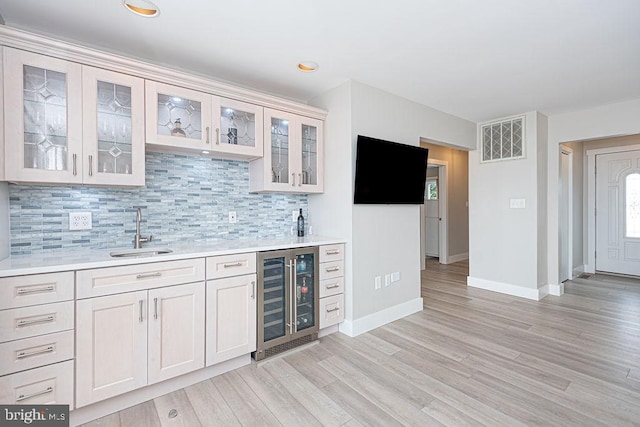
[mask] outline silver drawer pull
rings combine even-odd
[[[43,317],[31,320],[21,320],[17,322],[17,327],[24,327],[39,324],[52,322],[56,319],[54,315],[48,315],[45,317]]]
[[[40,288],[29,289],[27,288],[21,288],[17,290],[17,294],[20,295],[26,295],[30,294],[39,293],[50,292],[55,290],[55,287],[52,285]]]
[[[328,285],[324,287],[327,289],[334,289],[339,287],[340,285],[340,283],[337,283],[333,285]]]
[[[22,359],[45,353],[50,353],[54,351],[54,346],[50,345],[42,349],[37,350],[28,352],[26,351],[22,351],[17,354],[16,358],[18,359]]]
[[[329,250],[325,252],[327,256],[328,255],[339,255],[340,253],[340,251],[338,250]]]
[[[244,263],[241,261],[238,262],[226,264],[223,264],[223,266],[224,268],[239,267],[243,265]]]
[[[25,395],[23,394],[19,395],[16,399],[16,402],[18,402],[37,396],[53,392],[54,388],[50,386],[45,389],[37,392]]]
[[[340,308],[338,307],[336,307],[332,309],[327,309],[326,312],[329,313],[337,311],[339,311]]]
[[[161,277],[162,273],[160,272],[154,272],[156,273],[140,274],[135,277],[138,279],[139,279],[155,277]]]
[[[325,271],[328,272],[334,272],[339,271],[340,268],[338,267],[333,267],[329,268],[326,268]]]

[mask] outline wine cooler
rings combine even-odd
[[[257,349],[252,355],[257,361],[317,339],[319,327],[318,294],[318,247],[310,247],[292,250],[260,252],[258,258],[258,320]]]

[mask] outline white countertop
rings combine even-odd
[[[254,252],[344,243],[344,239],[332,238],[312,235],[300,238],[296,237],[262,240],[221,240],[174,244],[147,244],[143,248],[170,248],[172,253],[150,256],[115,258],[110,256],[110,252],[132,250],[126,247],[95,250],[64,251],[26,255],[12,256],[0,262],[0,277],[57,272],[137,264],[232,254],[237,253]]]

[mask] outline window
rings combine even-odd
[[[488,162],[502,160],[524,158],[524,116],[498,122],[488,123],[481,126],[481,138],[482,162]]]
[[[426,200],[438,200],[438,189],[437,180],[428,180],[426,184]]]
[[[640,238],[640,173],[633,173],[626,176],[625,189],[625,204],[626,226],[626,237],[635,238]]]

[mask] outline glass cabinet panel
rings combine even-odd
[[[99,173],[132,175],[133,166],[132,159],[132,105],[131,88],[113,83],[97,81],[97,122],[98,150],[97,168]]]
[[[67,130],[67,81],[66,74],[33,66],[23,65],[23,98],[24,120],[24,168],[43,169],[48,170],[63,171],[68,169],[67,160],[68,145]]]
[[[311,185],[318,185],[318,127],[302,123],[301,127],[302,143],[301,157],[302,165],[302,184]]]
[[[300,331],[312,327],[316,324],[315,313],[315,295],[314,291],[315,275],[315,257],[313,253],[297,254],[295,260],[295,284],[296,290],[295,319],[296,331]]]
[[[263,261],[263,323],[264,342],[270,341],[277,338],[283,337],[287,334],[286,323],[286,274],[289,270],[285,263],[286,259],[285,257],[268,258]]]
[[[158,103],[157,107],[158,111],[157,115],[157,134],[162,135],[197,140],[202,139],[202,126],[203,120],[202,109],[202,105],[200,101],[192,100],[182,97],[160,93],[159,92],[157,97]]]
[[[240,146],[256,147],[256,114],[252,112],[244,111],[240,109],[230,107],[222,105],[220,109],[221,126],[220,133],[221,144],[242,145]]]
[[[272,117],[271,120],[271,174],[273,183],[289,183],[289,154],[290,132],[290,128],[288,120]]]

